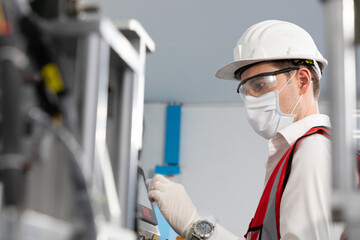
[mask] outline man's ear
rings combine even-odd
[[[300,68],[298,71],[298,80],[299,78],[298,84],[300,91],[300,95],[301,95],[305,94],[308,90],[311,84],[311,75],[310,71],[306,68]]]

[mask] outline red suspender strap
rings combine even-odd
[[[262,225],[266,212],[270,195],[271,190],[277,174],[276,174],[279,170],[282,164],[281,164],[284,160],[291,148],[287,150],[287,151],[283,156],[273,171],[266,185],[257,208],[255,215],[250,224],[249,229],[250,231],[252,227],[256,227],[255,228]]]
[[[280,206],[282,195],[284,191],[290,174],[292,163],[293,157],[296,150],[299,142],[303,139],[311,135],[316,134],[320,134],[330,138],[330,131],[328,128],[324,127],[313,127],[304,135],[298,139],[296,141],[291,148],[291,152],[287,160],[286,165],[286,166],[281,173],[278,187],[277,188],[276,199],[275,203],[276,203],[275,209],[276,223],[277,229],[278,239],[280,239]]]
[[[311,135],[316,134],[321,134],[330,137],[330,131],[325,127],[314,127],[296,141],[286,152],[282,157],[276,166],[271,175],[265,187],[253,219],[251,221],[247,232],[244,237],[248,239],[253,240],[262,239],[262,234],[265,239],[272,239],[276,238],[280,239],[280,206],[282,194],[284,190],[290,174],[292,161],[294,153],[296,150],[298,142],[304,138]],[[276,232],[270,233],[266,232],[262,232],[263,228],[265,229],[265,225],[268,227],[267,223],[263,226],[265,217],[268,219],[264,222],[269,223],[269,218],[272,223],[270,229],[274,229],[276,224]],[[272,217],[268,218],[267,214],[272,215],[269,211],[273,213],[275,219],[271,218]],[[272,197],[270,200],[270,195]],[[273,195],[270,194],[273,192]]]
[[[267,212],[268,205],[271,191],[274,183],[276,179],[278,173],[283,163],[291,150],[291,148],[289,148],[285,154],[284,154],[279,162],[276,166],[271,175],[263,191],[263,193],[261,197],[256,211],[254,217],[251,221],[247,232],[244,236],[247,239],[252,240],[256,240],[261,239],[261,236],[264,219]]]

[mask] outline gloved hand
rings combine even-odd
[[[169,180],[161,175],[155,175],[152,179],[148,179],[147,182],[150,190],[148,194],[150,201],[156,201],[159,208],[162,214],[167,221],[177,234],[178,233],[182,237],[186,237],[188,234],[193,223],[201,218],[198,214],[194,205],[186,192],[184,187],[180,184],[175,183]]]

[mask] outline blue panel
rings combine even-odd
[[[177,236],[178,236],[175,232],[167,222],[161,213],[158,207],[156,207],[154,208],[158,222],[158,226],[161,237],[161,239],[168,240],[176,240]]]
[[[156,207],[154,208],[156,215],[156,217],[158,222],[158,226],[161,237],[161,239],[169,239],[170,226],[165,219],[161,213],[158,207]]]
[[[155,174],[159,174],[167,176],[170,175],[178,175],[180,172],[180,167],[177,165],[170,165],[168,166],[156,166],[155,169]]]
[[[181,106],[179,105],[169,105],[168,107],[167,105],[166,126],[166,132],[165,149],[165,153],[164,162],[168,164],[177,165],[179,161],[180,133],[181,111]]]

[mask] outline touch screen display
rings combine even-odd
[[[150,209],[152,209],[152,206],[147,194],[147,190],[145,182],[142,176],[140,175],[138,175],[138,188],[139,186],[138,193],[138,203]]]
[[[158,224],[155,212],[151,202],[150,201],[148,197],[148,193],[145,181],[145,176],[143,171],[139,166],[138,171],[138,178],[137,205],[137,218],[145,221],[152,224],[152,225],[156,225]]]

